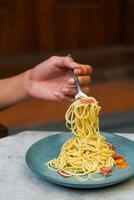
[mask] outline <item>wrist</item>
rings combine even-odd
[[[30,90],[31,86],[31,81],[32,83],[31,76],[31,71],[33,70],[27,70],[27,71],[20,75],[22,75],[22,79],[21,83],[23,84],[21,84],[24,96],[25,99],[32,97],[31,96]]]

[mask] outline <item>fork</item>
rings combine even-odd
[[[89,97],[84,93],[82,92],[80,86],[79,81],[77,77],[72,70],[72,74],[74,81],[75,79],[76,86],[78,91],[76,95],[75,94],[75,99],[82,98],[84,98]]]

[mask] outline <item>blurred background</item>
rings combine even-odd
[[[78,62],[92,65],[94,70],[92,81],[90,85],[90,95],[95,96],[102,106],[101,123],[101,129],[108,131],[134,132],[134,55],[134,1],[132,0],[54,0],[0,0],[0,77],[1,79],[13,76],[33,67],[33,66],[53,55],[64,55],[71,54],[74,59]],[[0,112],[0,123],[7,127],[10,134],[27,129],[50,130],[64,130],[64,115],[68,105],[64,103],[46,102],[36,99],[32,99],[21,103],[9,109]],[[3,126],[2,130],[6,130]]]

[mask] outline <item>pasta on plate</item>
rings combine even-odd
[[[112,172],[112,168],[117,165],[119,169],[122,169],[129,166],[126,162],[124,157],[123,157],[115,151],[115,147],[108,143],[104,137],[101,134],[99,130],[99,113],[101,108],[96,100],[92,97],[88,97],[79,99],[78,99],[71,104],[67,111],[65,115],[66,122],[66,126],[70,129],[74,136],[64,143],[61,149],[60,153],[58,157],[54,158],[47,163],[48,167],[53,170],[58,171],[59,174],[65,177],[69,177],[72,176],[77,179],[81,181],[88,180],[88,179],[99,180],[104,178]],[[98,175],[98,174],[102,176],[97,177],[94,175]]]

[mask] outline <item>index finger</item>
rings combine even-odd
[[[63,68],[74,69],[78,67],[80,67],[78,66],[80,65],[75,62],[74,61],[72,57],[67,56],[63,57],[58,56],[54,56],[50,58],[51,64],[52,64],[59,68]]]

